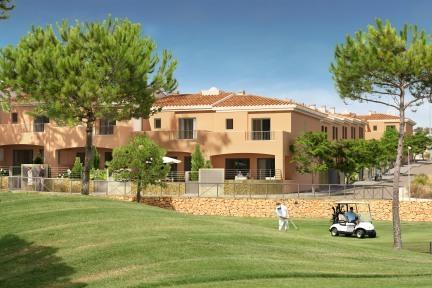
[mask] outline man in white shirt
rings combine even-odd
[[[276,205],[276,213],[279,218],[279,231],[280,231],[284,230],[285,232],[288,228],[289,229],[288,221],[289,217],[288,210],[286,206],[279,202],[277,202]]]

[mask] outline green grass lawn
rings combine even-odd
[[[432,256],[427,254],[428,241],[432,239],[432,223],[406,223],[402,226],[406,250],[398,252],[392,249],[391,222],[377,222],[378,239],[359,239],[347,237],[332,238],[328,230],[329,220],[295,220],[300,229],[282,233],[276,230],[276,219],[264,219],[184,215],[148,206],[91,197],[0,193],[0,287],[242,287],[432,287]]]

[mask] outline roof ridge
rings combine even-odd
[[[220,99],[210,105],[213,107],[226,100],[236,95],[234,94],[236,93],[230,92],[223,92],[226,93],[231,93],[229,94],[221,99]]]

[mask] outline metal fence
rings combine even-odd
[[[369,185],[307,184],[289,183],[282,181],[241,181],[229,180],[222,183],[201,183],[196,181],[184,182],[163,182],[162,185],[151,185],[146,187],[141,193],[144,197],[159,196],[198,197],[211,197],[253,199],[283,199],[296,198],[303,199],[324,198],[347,199],[392,199],[392,187],[388,185]],[[72,193],[80,193],[82,189],[82,184],[80,179],[63,178],[49,178],[33,177],[11,176],[0,176],[0,191],[32,191],[49,192]],[[92,180],[90,183],[90,193],[96,195],[135,195],[137,188],[136,183],[127,181],[114,181]],[[400,193],[403,200],[410,200],[409,193]]]

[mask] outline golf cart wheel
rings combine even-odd
[[[369,238],[376,238],[376,232],[374,231],[370,233]]]
[[[334,236],[338,236],[339,233],[338,232],[337,228],[332,228],[331,230],[331,234],[334,238]]]
[[[355,233],[356,237],[360,239],[360,238],[364,238],[365,234],[365,231],[362,229],[358,229]]]

